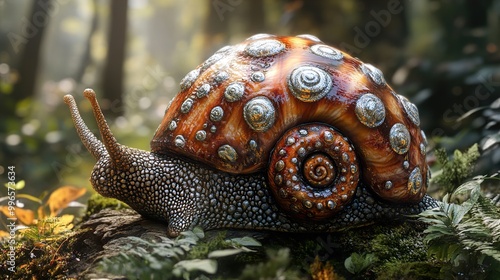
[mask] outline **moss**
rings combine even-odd
[[[390,231],[376,235],[374,239],[370,242],[371,251],[380,259],[403,262],[420,261],[426,260],[427,256],[427,247],[424,245],[422,232],[425,228],[419,222],[416,227],[404,224]]]
[[[452,161],[449,159],[445,149],[438,149],[435,154],[439,164],[443,167],[439,174],[435,175],[435,179],[433,181],[442,186],[446,192],[451,193],[467,179],[471,174],[473,170],[473,165],[480,156],[477,144],[473,144],[465,153],[455,149]]]
[[[287,248],[282,248],[278,250],[267,250],[267,259],[264,261],[257,264],[252,264],[246,265],[240,276],[236,279],[304,279],[300,275],[302,274],[298,269],[290,265],[291,260],[290,255],[290,250]]]
[[[76,261],[72,252],[61,250],[64,244],[70,242],[72,234],[67,233],[55,235],[49,238],[45,238],[37,240],[23,236],[16,239],[16,243],[13,247],[15,255],[15,271],[9,270],[10,265],[7,262],[10,256],[8,254],[12,252],[8,242],[2,242],[0,260],[0,275],[2,275],[7,279],[32,279],[33,275],[36,275],[38,279],[66,279],[69,264]]]
[[[335,268],[337,272],[350,279],[393,279],[399,277],[394,277],[384,278],[384,275],[388,275],[408,272],[408,275],[414,275],[416,279],[426,278],[428,272],[423,268],[421,272],[419,267],[427,267],[439,269],[439,265],[427,257],[427,248],[424,244],[424,231],[428,225],[420,222],[407,222],[398,224],[379,224],[361,229],[354,229],[336,234],[330,238],[337,241],[330,246],[335,245],[338,249],[332,252],[327,260],[331,262]],[[373,256],[376,260],[366,269],[360,271],[355,274],[348,272],[345,267],[344,261],[354,254],[365,256]],[[404,271],[397,271],[397,267],[404,268]],[[389,270],[394,267],[394,272]]]
[[[207,236],[203,239],[198,241],[198,243],[190,250],[188,254],[187,259],[203,259],[207,258],[209,253],[212,251],[224,249],[231,248],[231,244],[226,241],[226,231],[218,231],[215,235],[211,236]]]
[[[82,221],[84,221],[88,220],[91,215],[97,213],[103,209],[107,208],[116,209],[116,210],[125,208],[129,208],[128,205],[116,199],[104,197],[96,193],[89,198],[89,199],[87,203],[87,209],[86,213],[84,217],[82,217]]]
[[[434,262],[430,261],[412,262],[399,262],[388,262],[378,268],[377,279],[410,279],[408,280],[417,279],[442,279],[440,272],[441,268],[441,264]]]

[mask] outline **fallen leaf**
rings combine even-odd
[[[21,223],[25,225],[30,225],[34,224],[35,218],[35,214],[32,210],[19,208],[16,208],[15,212],[16,214],[16,216]]]
[[[78,188],[71,186],[62,186],[51,193],[46,203],[49,207],[50,211],[50,216],[55,217],[62,210],[72,201],[76,199],[85,194],[86,190],[85,188]]]
[[[57,217],[57,220],[54,225],[53,233],[56,234],[57,234],[68,231],[72,229],[74,225],[72,224],[74,217],[75,216],[67,214],[60,217]]]
[[[33,224],[35,219],[35,215],[33,211],[32,210],[15,207],[14,212],[15,216],[19,221],[21,223],[25,225],[29,225]],[[0,212],[1,212],[5,215],[10,218],[15,218],[11,216],[12,212],[9,210],[9,206],[0,206]]]

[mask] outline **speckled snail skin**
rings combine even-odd
[[[168,222],[168,235],[174,236],[197,225],[205,229],[226,228],[262,229],[293,232],[328,232],[370,224],[382,219],[396,219],[436,206],[436,202],[426,194],[430,172],[425,160],[426,138],[420,127],[418,109],[404,97],[397,94],[388,86],[380,70],[323,43],[311,34],[287,38],[258,33],[238,45],[223,47],[181,81],[181,90],[171,103],[151,142],[152,152],[130,148],[118,144],[108,127],[92,90],[86,89],[83,94],[90,100],[102,138],[102,143],[89,130],[80,116],[73,97],[69,95],[65,97],[78,133],[85,146],[98,161],[91,175],[91,183],[100,194],[122,200],[143,215]]]

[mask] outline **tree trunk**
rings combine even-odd
[[[28,38],[22,37],[26,40],[22,56],[20,60],[18,72],[19,72],[19,79],[14,86],[12,97],[14,100],[13,104],[15,104],[19,101],[35,94],[35,88],[42,40],[45,28],[48,24],[50,17],[44,9],[44,7],[51,7],[51,0],[38,0],[33,2],[31,12],[28,21],[27,30],[33,35]],[[8,108],[14,112],[16,106],[9,106]]]
[[[123,67],[125,56],[125,49],[127,26],[127,16],[128,0],[111,0],[111,18],[109,30],[108,53],[104,71],[102,84],[104,97],[109,101],[107,116],[117,116],[122,114],[123,110],[123,103],[122,99],[123,87]]]
[[[85,49],[82,55],[81,61],[78,69],[75,75],[75,80],[79,83],[81,83],[86,69],[89,64],[91,57],[91,41],[92,37],[97,29],[98,23],[98,14],[96,8],[97,2],[96,0],[92,0],[90,4],[93,13],[93,17],[91,22],[91,26],[87,37]]]

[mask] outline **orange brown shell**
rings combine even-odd
[[[286,131],[295,126],[308,123],[324,123],[341,132],[354,146],[359,162],[361,180],[383,199],[395,202],[419,202],[426,191],[429,174],[425,158],[426,137],[419,127],[418,109],[405,98],[395,93],[386,83],[381,72],[376,68],[332,47],[325,45],[313,36],[281,37],[269,35],[256,35],[237,45],[222,48],[206,61],[188,74],[181,82],[181,89],[167,109],[164,117],[151,142],[152,153],[177,154],[226,172],[241,174],[260,172],[266,170],[273,147]]]

